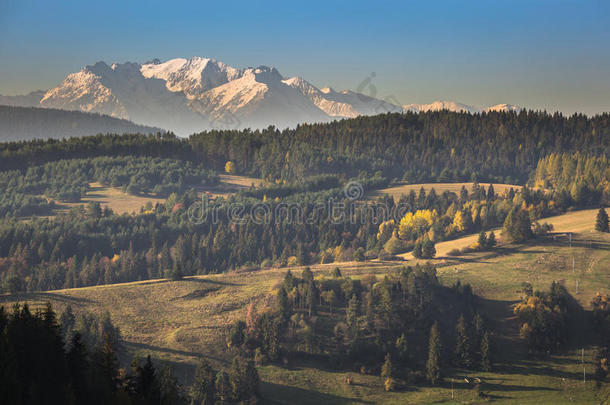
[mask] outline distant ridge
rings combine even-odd
[[[89,113],[77,111],[68,111],[51,108],[21,107],[0,105],[0,142],[53,138],[57,139],[76,136],[94,135],[100,133],[154,133],[165,130],[154,127],[136,124],[130,121],[96,113]]]

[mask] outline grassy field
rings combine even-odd
[[[470,182],[464,183],[436,183],[414,184],[401,184],[387,188],[373,191],[374,192],[369,193],[369,197],[377,197],[383,195],[392,195],[396,201],[403,195],[407,195],[412,191],[418,193],[422,186],[427,192],[433,187],[438,195],[446,191],[457,193],[458,195],[463,185],[470,193],[474,183]],[[500,195],[512,188],[518,191],[523,186],[503,184],[493,184],[494,188],[496,194]],[[490,183],[479,183],[479,185],[484,186],[486,190]]]
[[[216,187],[206,189],[201,191],[206,191],[215,197],[221,196],[225,197],[241,190],[247,189],[253,186],[259,186],[265,184],[264,180],[258,178],[236,175],[224,174],[220,174],[220,184]]]
[[[264,403],[290,404],[405,403],[484,403],[555,404],[566,403],[593,404],[608,403],[610,392],[607,384],[598,391],[590,380],[592,348],[585,346],[584,358],[588,382],[583,383],[583,366],[581,362],[581,335],[575,335],[570,346],[563,353],[542,359],[530,358],[518,337],[518,324],[512,314],[512,307],[521,297],[521,282],[528,281],[536,288],[547,288],[553,280],[561,282],[583,307],[587,309],[595,291],[610,292],[610,235],[592,232],[594,211],[580,211],[549,219],[561,231],[580,230],[574,235],[571,246],[566,238],[543,238],[524,245],[503,245],[490,252],[473,253],[462,257],[439,258],[432,261],[438,265],[438,277],[444,285],[452,285],[457,279],[473,284],[474,292],[483,297],[482,312],[492,321],[496,336],[495,342],[500,358],[492,373],[470,373],[449,368],[445,369],[445,384],[440,387],[410,387],[395,393],[383,393],[380,377],[349,372],[356,384],[348,385],[344,382],[348,371],[327,370],[314,364],[298,364],[287,367],[268,365],[260,368]],[[187,384],[192,376],[194,364],[200,356],[205,356],[218,366],[227,366],[233,353],[225,345],[228,326],[237,319],[243,319],[249,302],[254,302],[261,309],[268,305],[267,294],[282,279],[286,269],[271,269],[254,272],[199,276],[177,281],[158,280],[38,293],[0,296],[0,302],[7,304],[27,301],[36,307],[49,300],[60,311],[69,303],[76,312],[85,311],[97,313],[108,311],[121,330],[127,352],[122,359],[127,363],[132,353],[148,354],[174,364],[180,381]],[[370,273],[382,274],[396,272],[396,263],[339,263],[342,274],[357,277]],[[485,382],[481,389],[488,397],[480,398],[464,380],[465,375],[482,377]],[[330,272],[337,264],[312,266],[315,272]]]
[[[66,203],[56,202],[56,208],[53,212],[54,215],[65,212],[76,206],[85,205],[90,202],[99,202],[103,207],[107,206],[118,214],[138,212],[144,206],[150,202],[153,206],[157,203],[161,203],[165,202],[165,198],[150,196],[133,195],[125,193],[121,188],[115,187],[108,187],[96,182],[90,183],[90,189],[82,200],[77,203]],[[216,197],[220,196],[225,197],[252,186],[262,184],[263,180],[250,177],[224,174],[220,174],[220,185],[201,190],[201,192],[208,191],[212,196]]]
[[[90,202],[99,202],[103,207],[107,206],[115,212],[120,214],[125,213],[130,213],[139,211],[141,207],[150,202],[153,206],[157,203],[163,203],[165,199],[152,196],[138,196],[125,193],[121,188],[115,187],[107,187],[100,184],[99,182],[90,183],[90,189],[82,200],[77,203],[64,203],[58,202],[55,213],[66,212],[71,208],[76,206],[85,205]]]

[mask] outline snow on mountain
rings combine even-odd
[[[520,112],[523,108],[519,106],[511,104],[498,104],[491,106],[481,108],[451,101],[435,101],[429,104],[411,104],[403,105],[403,111],[421,112],[447,110],[456,112],[480,113],[485,112]]]
[[[478,113],[489,111],[519,111],[520,107],[509,104],[500,104],[484,108],[448,101],[438,101],[428,104],[409,104],[402,106],[393,99],[382,100],[349,90],[337,91],[329,87],[320,89],[300,77],[284,78],[275,68],[262,66],[257,68],[238,69],[208,57],[175,58],[164,62],[156,60],[142,64],[128,62],[109,65],[103,62],[84,67],[81,71],[69,74],[60,85],[47,91],[33,92],[26,96],[0,96],[0,104],[47,107],[101,113],[171,130],[181,135],[213,128],[218,129],[259,128],[275,125],[280,128],[293,127],[300,123],[326,122],[335,119],[404,111],[422,112],[444,110]]]
[[[328,86],[320,90],[300,77],[294,77],[283,81],[287,85],[299,90],[303,95],[307,97],[320,109],[331,117],[342,118],[353,118],[362,115],[372,115],[390,112],[402,112],[401,107],[385,101],[347,90],[338,92]]]
[[[434,111],[447,110],[455,112],[460,112],[477,113],[482,111],[477,108],[472,106],[451,101],[435,101],[429,104],[411,104],[403,105],[403,109],[406,111],[417,112],[423,112]]]
[[[142,75],[147,78],[157,78],[165,81],[167,89],[173,92],[183,91],[188,98],[196,98],[206,91],[236,79],[243,75],[243,70],[234,68],[213,59],[194,57],[189,59],[179,58],[170,60],[162,64],[157,60],[152,63],[142,65],[141,70]]]
[[[503,104],[498,104],[484,108],[483,111],[488,112],[494,111],[495,112],[518,112],[522,110],[523,108],[519,106],[511,104],[501,103]]]
[[[241,77],[205,92],[197,99],[191,101],[190,105],[193,110],[211,118],[212,123],[222,127],[231,123],[239,127],[247,127],[258,128],[273,125],[281,128],[286,127],[292,127],[299,123],[328,121],[329,117],[298,90],[284,83],[283,78],[275,68],[262,66],[254,69],[250,67],[244,71]]]

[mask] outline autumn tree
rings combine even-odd
[[[381,371],[381,376],[384,381],[384,386],[386,391],[390,391],[393,390],[394,386],[393,365],[391,359],[390,353],[386,353],[385,360],[382,366]]]
[[[236,173],[236,167],[233,161],[227,161],[225,165],[225,172],[229,174],[233,174]]]

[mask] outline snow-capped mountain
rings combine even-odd
[[[435,101],[429,104],[411,104],[403,105],[403,108],[405,111],[420,112],[447,110],[455,112],[460,112],[477,113],[481,111],[478,108],[464,104],[458,103],[451,101]]]
[[[446,110],[454,112],[480,113],[485,112],[518,112],[522,110],[522,108],[516,105],[510,104],[498,104],[491,106],[479,108],[479,107],[468,105],[451,101],[435,101],[429,104],[412,104],[402,105],[403,111],[420,112],[437,111]]]
[[[485,108],[478,108],[449,101],[437,101],[430,104],[411,104],[400,106],[393,100],[381,100],[349,90],[337,91],[329,87],[320,89],[300,77],[284,78],[275,68],[263,66],[243,69],[235,68],[213,59],[193,57],[189,59],[178,58],[163,62],[156,59],[142,64],[130,62],[110,65],[100,62],[85,67],[78,72],[69,74],[58,86],[47,91],[33,92],[26,96],[0,96],[0,104],[46,107],[106,114],[144,124],[168,129],[182,135],[209,129],[263,128],[273,124],[279,128],[292,127],[300,123],[324,122],[336,119],[403,111],[423,112],[443,109],[476,113],[488,111],[519,111],[519,107],[508,104],[500,104]]]
[[[240,77],[205,92],[189,102],[191,109],[211,118],[213,124],[220,126],[231,126],[231,122],[237,122],[241,126],[247,126],[256,128],[265,127],[272,124],[282,128],[305,122],[323,122],[329,120],[329,116],[312,103],[306,96],[296,89],[284,83],[283,78],[275,68],[262,66],[257,68],[247,68]]]
[[[500,112],[518,112],[522,110],[523,108],[519,106],[516,105],[503,103],[504,104],[498,104],[491,106],[485,108],[484,111],[487,112],[493,112],[491,111]]]
[[[331,117],[342,118],[353,118],[360,115],[372,115],[390,112],[402,112],[402,108],[394,104],[358,93],[348,90],[338,92],[328,86],[320,90],[300,77],[294,77],[289,79],[283,80],[284,83],[298,90],[307,97],[320,109]]]

